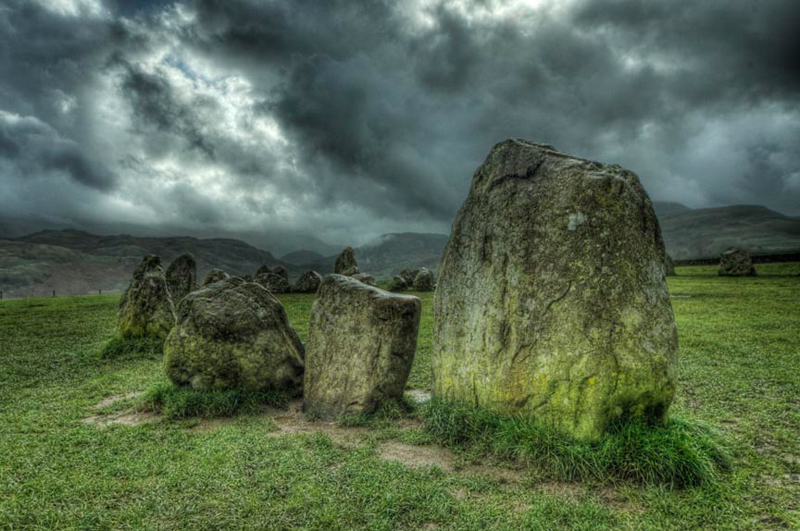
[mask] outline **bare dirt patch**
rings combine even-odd
[[[117,414],[107,415],[95,415],[82,419],[83,423],[97,426],[103,428],[113,425],[134,426],[156,422],[162,419],[161,415],[150,413],[126,411]]]
[[[389,441],[380,445],[378,454],[381,459],[398,461],[410,467],[417,468],[436,466],[445,471],[451,471],[455,469],[455,458],[452,452],[446,448],[430,445],[411,445],[402,443],[395,441]]]
[[[140,391],[136,391],[123,394],[115,395],[110,396],[105,398],[93,406],[93,409],[98,410],[120,401],[135,398],[144,394]]]

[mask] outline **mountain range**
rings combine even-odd
[[[216,238],[133,236],[128,234],[103,236],[80,230],[50,228],[24,235],[19,234],[32,226],[28,222],[3,219],[0,223],[0,289],[6,297],[40,296],[53,294],[70,295],[104,292],[121,292],[128,284],[132,271],[145,254],[159,254],[166,265],[179,254],[190,252],[197,258],[199,279],[211,268],[220,268],[232,274],[253,274],[260,265],[286,265],[293,278],[306,269],[314,269],[324,274],[332,272],[335,259],[341,247],[329,245],[313,237],[307,237],[295,243],[296,249],[277,258],[271,252],[234,238]],[[676,260],[714,258],[730,246],[740,246],[755,254],[800,253],[800,218],[786,216],[762,206],[742,205],[713,208],[693,209],[679,203],[655,202],[654,206],[659,219],[668,253]],[[436,270],[448,236],[441,234],[411,233],[394,233],[381,236],[355,250],[360,269],[379,278],[389,278],[403,269],[425,267]],[[271,241],[274,237],[267,235],[252,241]],[[284,242],[280,249],[290,249],[290,245]],[[305,243],[314,249],[303,248]]]

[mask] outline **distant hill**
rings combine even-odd
[[[691,209],[677,203],[654,203],[668,252],[675,259],[715,258],[730,246],[739,246],[755,254],[780,254],[800,251],[800,219],[789,217],[759,205],[737,205],[724,207],[697,209]],[[683,208],[674,208],[675,204]]]
[[[288,264],[301,265],[322,262],[326,259],[322,254],[309,250],[303,249],[286,254],[281,256],[280,260]]]
[[[201,279],[210,269],[218,267],[231,274],[253,274],[262,264],[277,265],[283,263],[270,253],[235,239],[199,239],[188,237],[134,237],[129,235],[101,236],[73,229],[40,231],[23,237],[0,239],[0,287],[6,297],[45,295],[55,289],[57,294],[68,295],[95,293],[101,289],[105,292],[119,292],[127,286],[133,270],[146,254],[160,255],[166,267],[175,257],[186,252],[193,253],[198,263],[198,275]]]

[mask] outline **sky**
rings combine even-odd
[[[686,1],[604,0],[422,0],[355,2],[348,0],[0,0],[0,216],[38,219],[87,229],[133,227],[139,233],[212,235],[271,234],[287,240],[311,235],[330,243],[359,245],[381,234],[406,231],[446,233],[468,191],[474,171],[495,143],[514,137],[551,144],[564,153],[621,165],[636,172],[653,200],[681,202],[691,207],[762,204],[788,215],[800,215],[800,4],[795,0]]]

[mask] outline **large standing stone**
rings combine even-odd
[[[636,174],[625,169],[564,155],[547,146],[520,140],[507,140],[494,147],[474,175],[469,195],[458,214],[442,258],[434,306],[433,365],[433,392],[439,398],[489,408],[502,413],[534,416],[579,438],[597,438],[613,420],[636,417],[660,421],[674,398],[677,373],[677,332],[664,275],[664,246],[654,209]]]
[[[118,331],[121,338],[146,337],[166,337],[175,323],[175,317],[173,303],[170,295],[160,257],[153,255],[147,255],[135,270],[131,283],[121,298],[118,310]]]
[[[413,286],[416,276],[420,270],[418,269],[405,269],[399,274],[405,281],[408,287]]]
[[[351,247],[347,246],[337,258],[335,263],[334,272],[342,275],[351,276],[359,273],[354,251]]]
[[[316,293],[322,280],[322,276],[315,271],[309,270],[302,274],[297,281],[294,287],[294,291],[301,293]]]
[[[750,255],[747,251],[737,248],[730,248],[721,254],[718,274],[721,276],[756,276],[756,272]]]
[[[280,275],[273,273],[264,274],[258,275],[255,281],[260,284],[274,294],[282,294],[291,292],[291,286],[286,278]]]
[[[421,268],[417,274],[414,280],[414,288],[418,291],[422,292],[433,291],[435,286],[433,273],[426,268]]]
[[[234,277],[209,285],[186,296],[178,307],[178,323],[166,340],[164,350],[167,376],[176,384],[189,385],[197,389],[221,388],[280,389],[296,392],[302,387],[304,349],[297,335],[289,323],[285,309],[278,300],[260,285]]]
[[[208,285],[225,279],[230,278],[228,274],[220,269],[215,268],[209,271],[203,281],[202,286],[204,287]]]
[[[166,273],[166,280],[174,304],[179,303],[181,299],[197,288],[197,267],[196,262],[192,254],[188,253],[181,255],[174,259],[168,267]]]
[[[344,276],[333,274],[323,280],[312,308],[309,326],[304,389],[304,408],[307,413],[328,419],[343,414],[371,413],[385,400],[401,398],[412,364],[416,345],[421,305],[420,300],[415,297],[390,293]]]

